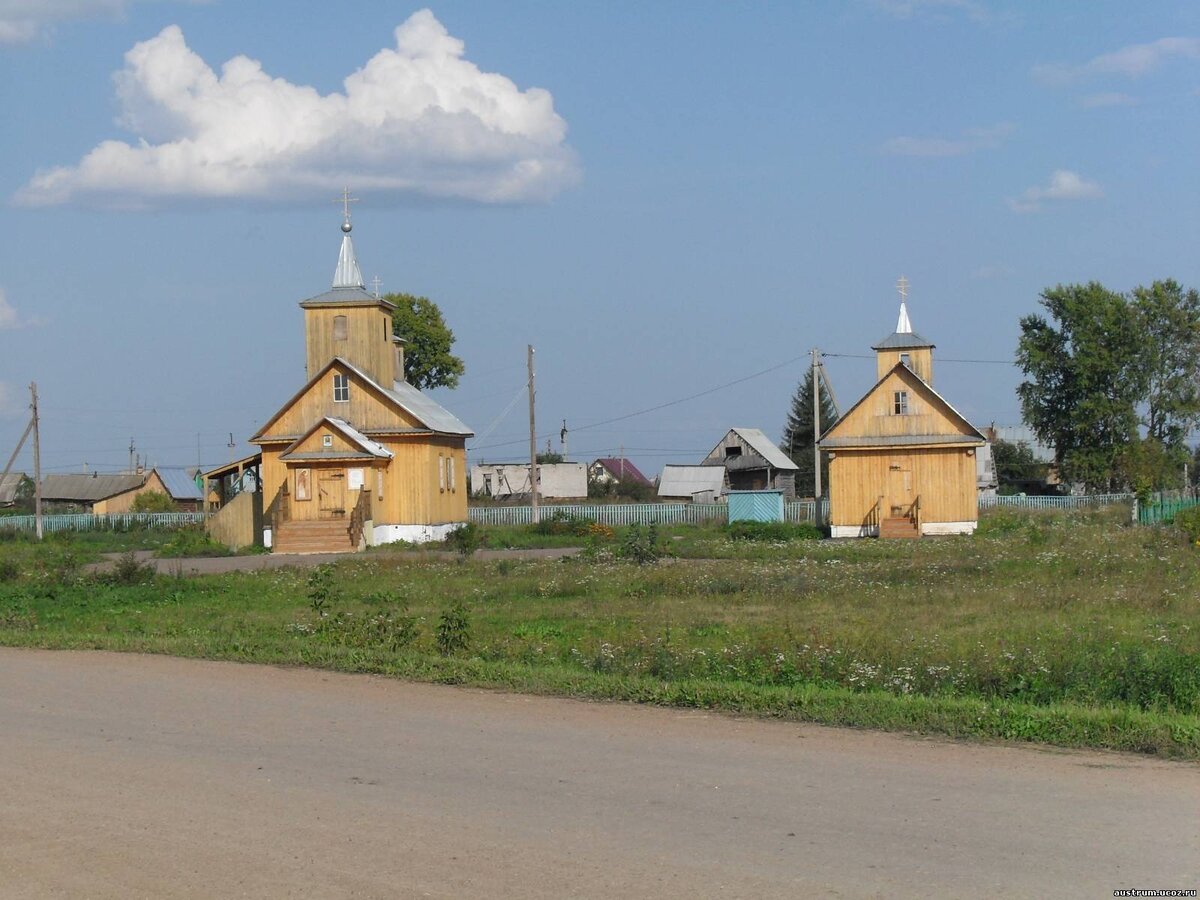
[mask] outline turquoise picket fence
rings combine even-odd
[[[1200,505],[1200,498],[1184,498],[1166,499],[1139,504],[1138,509],[1138,522],[1143,525],[1164,524],[1172,524],[1177,514],[1182,511]]]
[[[1100,506],[1133,501],[1134,495],[1130,493],[1103,494],[1072,496],[1034,496],[1014,495],[980,496],[978,503],[980,509],[999,507],[1010,507],[1040,509],[1070,509]]]
[[[133,528],[170,529],[204,522],[209,515],[205,513],[176,512],[172,513],[133,513],[98,515],[90,514],[64,514],[43,516],[43,531],[48,533],[67,530],[84,531],[111,530],[125,530]],[[32,531],[36,529],[35,516],[31,515],[0,516],[0,529],[25,530]]]

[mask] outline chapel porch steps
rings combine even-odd
[[[916,523],[912,518],[906,516],[881,519],[878,536],[882,539],[918,539],[921,535]]]
[[[351,544],[349,532],[349,518],[337,518],[307,521],[303,520],[292,520],[279,525],[272,536],[272,550],[276,553],[309,553],[352,552],[358,549]]]

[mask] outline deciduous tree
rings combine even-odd
[[[404,293],[390,293],[383,298],[394,304],[393,325],[395,333],[405,340],[405,377],[408,382],[419,389],[442,387],[455,388],[465,369],[463,361],[451,352],[455,338],[453,332],[447,325],[437,304],[428,298]]]

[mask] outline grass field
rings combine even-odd
[[[560,561],[432,562],[379,553],[350,558],[330,570],[282,570],[191,578],[155,577],[130,565],[112,575],[83,579],[70,559],[72,545],[36,547],[25,541],[0,542],[0,643],[46,647],[101,648],[324,667],[528,691],[725,709],[832,723],[980,738],[1030,740],[1200,758],[1200,555],[1176,531],[1125,526],[1128,512],[1035,514],[993,511],[976,536],[912,542],[734,541],[720,528],[676,529],[661,541],[675,556],[643,567],[609,555],[623,535],[594,542],[589,558]]]

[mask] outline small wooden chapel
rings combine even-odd
[[[467,521],[466,440],[473,433],[459,419],[404,380],[404,340],[393,333],[393,304],[366,290],[351,239],[350,198],[346,193],[340,252],[331,290],[301,302],[306,335],[307,381],[250,440],[262,450],[261,475],[264,502],[263,543],[277,552],[355,551],[369,545],[403,540],[413,542],[439,540]]]
[[[906,306],[907,280],[900,278],[901,303],[895,332],[875,344],[878,381],[817,443],[829,460],[829,517],[832,537],[919,537],[923,535],[973,533],[978,520],[976,452],[987,440],[933,388],[933,343],[913,331]]]

